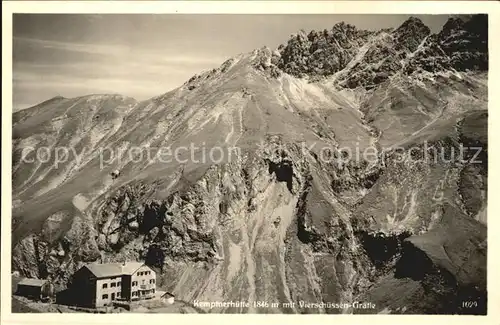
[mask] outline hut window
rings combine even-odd
[[[108,287],[107,283],[104,283],[102,286],[103,290],[104,289]]]
[[[108,294],[104,294],[103,296],[102,294],[102,299],[108,299]]]

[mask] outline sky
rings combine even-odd
[[[55,96],[73,97],[102,93],[120,94],[143,100],[165,93],[181,85],[192,76],[203,71],[217,67],[230,57],[264,46],[274,48],[287,41],[290,35],[302,29],[306,31],[329,29],[337,22],[344,21],[361,29],[374,30],[400,26],[410,15],[265,15],[147,14],[113,14],[95,15],[73,14],[15,14],[13,24],[13,110],[30,107]],[[434,32],[438,32],[449,16],[441,15],[414,15],[419,18]]]

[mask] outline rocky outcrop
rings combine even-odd
[[[93,227],[93,220],[80,217],[74,217],[72,221],[68,226],[54,225],[54,221],[58,223],[62,221],[60,215],[57,214],[50,217],[47,221],[42,232],[38,234],[32,234],[24,238],[14,247],[13,251],[12,268],[20,271],[23,275],[36,278],[49,278],[54,279],[56,284],[63,287],[67,284],[72,274],[85,263],[93,262],[99,260],[101,254],[97,242],[98,234]]]
[[[473,70],[480,71],[488,70],[488,19],[486,15],[474,15],[469,18],[450,18],[445,24],[440,32],[433,35],[423,43],[410,59],[406,67],[406,72],[409,73],[420,70],[432,72],[446,71],[452,69],[459,71]]]
[[[337,73],[336,82],[340,87],[371,89],[398,73],[409,74],[420,73],[424,71],[432,73],[453,70],[459,71],[472,70],[486,70],[488,61],[487,38],[487,15],[474,15],[468,18],[461,17],[450,18],[439,33],[430,35],[430,30],[419,18],[411,17],[395,30],[383,30],[376,33],[357,30],[354,26],[343,24],[336,24],[331,31],[318,32],[314,31],[307,33],[303,31],[292,37],[285,46],[278,48],[280,55],[277,66],[285,72],[298,77],[306,77],[329,76]]]
[[[440,47],[449,55],[451,64],[457,71],[474,70],[488,70],[488,15],[473,15],[466,20],[459,18],[453,18],[447,21],[442,30],[438,35],[439,43]]]
[[[285,72],[295,76],[301,77],[306,75],[313,76],[319,76],[330,75],[344,68],[353,58],[361,46],[368,38],[371,33],[367,31],[359,30],[352,25],[348,24],[342,22],[334,25],[331,30],[318,31],[312,31],[309,33],[302,31],[292,37],[287,44],[278,48],[280,55],[280,59],[277,66]]]
[[[394,266],[394,272],[379,279],[376,284],[364,293],[364,299],[383,301],[383,308],[392,313],[473,314],[486,314],[486,256],[485,245],[483,241],[485,228],[472,220],[450,205],[446,205],[443,210],[443,227],[439,226],[425,234],[406,238],[399,246],[399,256]],[[389,292],[397,292],[403,287],[407,295],[394,294],[390,297]],[[470,278],[475,278],[474,285],[469,282]]]
[[[393,32],[393,36],[395,40],[396,45],[396,49],[404,50],[410,53],[414,52],[425,38],[430,34],[430,29],[419,19],[415,17],[411,17]]]
[[[402,68],[402,62],[411,53],[415,51],[420,43],[431,31],[417,18],[412,17],[406,21],[397,29],[393,31],[381,31],[377,33],[358,30],[352,25],[341,23],[334,25],[331,31],[316,32],[312,31],[308,34],[302,32],[292,37],[285,46],[278,49],[281,56],[278,66],[284,71],[298,77],[307,76],[313,77],[331,75],[346,68],[339,77],[339,83],[349,88],[364,87],[371,87],[384,81],[391,75]]]

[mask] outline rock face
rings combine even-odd
[[[430,34],[430,29],[426,25],[425,26],[419,18],[411,17],[403,23],[399,28],[394,31],[394,39],[398,49],[404,50],[410,53],[414,52],[418,47],[421,44],[422,40]]]
[[[460,18],[452,18],[448,20],[441,31],[437,34],[432,35],[420,48],[409,61],[407,68],[407,72],[411,72],[420,69],[431,72],[444,71],[451,69],[458,71],[483,71],[488,69],[488,19],[486,15],[476,15],[471,17],[466,21]]]
[[[312,31],[308,34],[302,31],[292,37],[285,46],[281,46],[278,50],[280,53],[280,59],[278,63],[278,67],[287,73],[300,77],[306,75],[331,75],[338,71],[342,70],[353,58],[362,44],[366,42],[371,32],[359,30],[354,26],[349,24],[342,23],[335,24],[331,30],[318,31]]]
[[[472,70],[484,71],[488,68],[487,31],[488,23],[486,15],[475,15],[465,20],[461,18],[450,18],[439,33],[430,35],[430,30],[419,18],[411,17],[395,30],[383,30],[376,33],[358,30],[352,25],[341,23],[335,25],[331,31],[326,30],[322,32],[313,31],[308,34],[302,31],[290,39],[286,45],[279,48],[280,56],[277,66],[285,72],[298,77],[308,76],[312,77],[333,75],[340,71],[337,80],[339,85],[350,88],[362,87],[370,89],[402,71],[408,75],[418,69],[431,72],[453,70],[459,71]]]
[[[144,102],[111,95],[53,99],[13,115],[13,235],[12,268],[25,276],[49,278],[63,288],[73,272],[86,262],[140,260],[157,269],[159,287],[186,301],[250,301],[250,307],[220,307],[210,312],[319,313],[486,313],[487,116],[487,32],[484,16],[452,19],[434,36],[421,21],[413,17],[396,29],[368,32],[343,23],[323,32],[299,33],[278,49],[262,48],[224,62],[219,68],[195,76],[177,89]],[[54,151],[63,146],[70,148],[67,159],[30,160],[37,152],[22,150],[45,146]],[[374,303],[374,308],[362,309],[334,304],[359,301]],[[280,302],[278,308],[252,302]],[[324,304],[303,306],[299,301]],[[471,308],[462,301],[476,301]]]

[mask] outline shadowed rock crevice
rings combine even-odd
[[[409,237],[411,234],[407,232],[404,232],[400,234],[388,235],[381,233],[371,233],[364,231],[358,231],[357,235],[362,245],[368,256],[377,269],[385,267],[390,263],[398,259],[402,250],[402,244],[405,238]]]
[[[153,203],[146,206],[144,210],[142,217],[139,221],[140,221],[139,232],[146,234],[156,227],[162,226],[163,221],[164,217],[167,212],[167,207],[163,204]]]
[[[147,252],[145,259],[145,264],[150,265],[158,268],[163,269],[165,260],[165,252],[157,245],[155,244],[150,246]]]
[[[310,190],[310,186],[309,184],[301,194],[297,203],[297,236],[300,241],[304,243],[309,244],[313,242],[321,239],[321,236],[308,225],[307,220],[309,216],[309,213],[307,209],[307,203],[308,195]]]
[[[447,314],[474,314],[485,315],[487,307],[487,298],[486,293],[474,285],[460,284],[454,275],[447,270],[437,265],[421,250],[408,241],[404,241],[401,250],[401,257],[397,262],[395,266],[395,277],[400,279],[409,278],[419,282],[428,296],[436,302],[432,309],[427,312],[439,314],[440,313]]]
[[[285,182],[289,191],[292,192],[293,190],[293,177],[294,175],[292,163],[289,161],[283,160],[276,163],[272,161],[268,160],[267,161],[269,168],[269,173],[276,176],[277,181],[281,182]]]

